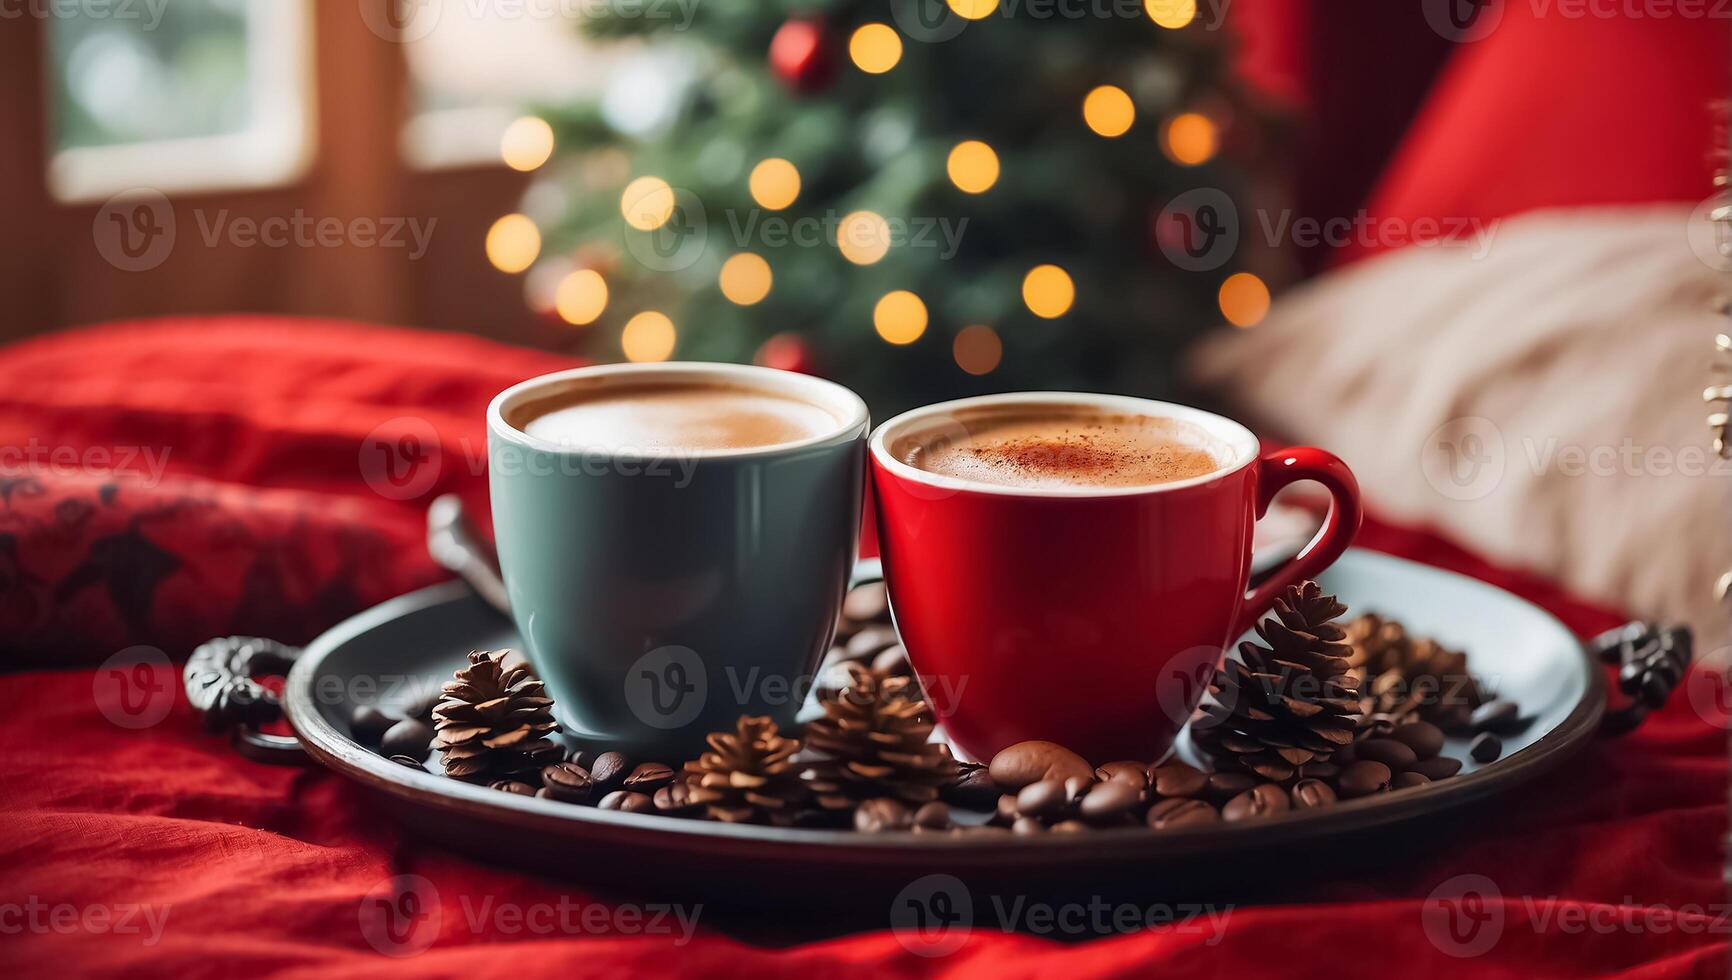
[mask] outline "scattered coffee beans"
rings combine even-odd
[[[374,705],[361,705],[351,713],[349,723],[350,731],[355,740],[366,745],[377,744],[382,737],[398,720]]]
[[[655,810],[652,797],[644,793],[627,790],[616,790],[603,797],[598,804],[598,809],[636,813],[649,812]]]
[[[1151,779],[1154,791],[1158,797],[1169,798],[1179,797],[1190,798],[1201,795],[1210,782],[1212,776],[1190,766],[1180,763],[1159,766],[1151,772]]]
[[[1497,759],[1501,754],[1503,748],[1501,739],[1496,735],[1488,731],[1477,735],[1470,745],[1469,754],[1477,762],[1488,763]]]
[[[1314,809],[1334,804],[1337,800],[1337,796],[1327,783],[1315,778],[1308,778],[1295,782],[1290,791],[1291,802],[1294,809],[1301,810]]]
[[[1438,756],[1444,747],[1444,734],[1440,728],[1427,722],[1419,721],[1398,726],[1392,733],[1392,737],[1406,745],[1413,750],[1418,759],[1428,759]]]
[[[1149,808],[1146,820],[1147,825],[1156,830],[1179,829],[1209,825],[1220,821],[1220,813],[1206,801],[1192,799],[1172,798],[1159,801]]]
[[[424,761],[429,755],[434,732],[431,726],[417,719],[405,719],[397,722],[384,732],[380,742],[380,751],[389,756],[401,755]]]
[[[1289,795],[1274,783],[1263,783],[1235,797],[1226,804],[1221,813],[1223,819],[1228,823],[1268,817],[1290,809]]]
[[[1371,760],[1360,760],[1346,767],[1338,778],[1337,789],[1341,797],[1348,799],[1358,798],[1382,791],[1388,788],[1392,775],[1390,768],[1383,763]]]
[[[1417,753],[1406,744],[1393,738],[1372,738],[1358,742],[1357,755],[1359,759],[1383,763],[1392,771],[1404,771],[1418,761]]]
[[[563,762],[545,767],[541,774],[543,786],[550,797],[564,802],[581,803],[588,801],[593,793],[593,783],[588,771],[575,763]]]
[[[1008,792],[1015,792],[1032,783],[1048,779],[1063,780],[1074,777],[1093,780],[1094,768],[1080,756],[1068,749],[1050,741],[1030,740],[1011,745],[995,755],[988,766],[992,781]]]
[[[625,755],[619,752],[609,751],[597,756],[589,772],[597,793],[606,794],[620,788],[633,767]]]

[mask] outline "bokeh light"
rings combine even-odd
[[[1197,0],[1144,0],[1144,8],[1149,17],[1160,27],[1171,29],[1180,29],[1190,24],[1197,15]]]
[[[506,129],[501,140],[501,153],[504,163],[513,169],[524,172],[534,171],[543,165],[551,156],[555,147],[555,137],[552,128],[545,120],[530,115],[514,120]]]
[[[744,306],[752,305],[767,297],[772,285],[772,272],[766,260],[755,253],[743,252],[731,257],[723,263],[719,276],[719,286],[724,296],[733,303]]]
[[[952,11],[964,18],[970,20],[981,20],[998,10],[999,0],[948,0],[948,5]]]
[[[639,230],[646,231],[654,230],[667,222],[672,215],[675,207],[675,196],[671,187],[659,177],[645,176],[631,181],[622,193],[620,206],[622,215],[628,224]]]
[[[608,300],[608,287],[600,273],[592,269],[578,269],[560,279],[555,296],[555,308],[559,316],[568,323],[581,326],[594,322],[604,311]]]
[[[1091,90],[1085,98],[1083,106],[1084,120],[1091,130],[1104,137],[1117,137],[1129,130],[1135,119],[1135,109],[1130,97],[1123,89],[1110,85],[1104,85]]]
[[[540,254],[542,236],[533,221],[523,214],[514,213],[500,217],[490,228],[485,239],[485,250],[490,263],[503,272],[519,273],[529,268]]]
[[[654,311],[644,311],[632,317],[624,327],[621,337],[622,350],[627,359],[634,362],[666,361],[672,354],[676,339],[676,332],[672,321],[664,314]]]
[[[1220,288],[1218,296],[1219,307],[1224,318],[1235,326],[1243,328],[1255,326],[1266,317],[1272,301],[1268,288],[1259,277],[1250,273],[1236,273],[1225,280]]]
[[[854,64],[861,70],[870,74],[879,74],[889,71],[898,63],[902,54],[902,43],[900,37],[894,29],[884,23],[868,23],[855,30],[849,40],[849,55]]]
[[[797,168],[788,160],[780,158],[768,158],[757,164],[749,175],[749,190],[755,202],[766,209],[779,210],[787,207],[796,201],[801,188],[801,179]]]
[[[947,162],[947,172],[952,182],[962,191],[972,194],[979,194],[991,188],[998,179],[1000,167],[997,155],[989,145],[981,141],[969,140],[957,144],[950,153]]]
[[[925,331],[928,320],[927,308],[918,296],[908,290],[896,290],[884,295],[875,306],[873,317],[875,330],[881,338],[892,344],[903,345],[915,342]]]
[[[1187,112],[1175,116],[1164,125],[1162,137],[1162,148],[1166,155],[1176,163],[1191,166],[1202,164],[1214,156],[1218,146],[1218,129],[1211,119],[1199,113]]]
[[[1002,344],[996,332],[989,326],[976,324],[968,326],[959,331],[953,342],[953,356],[959,367],[969,374],[977,376],[988,374],[998,366],[1002,358]]]
[[[870,265],[879,261],[886,255],[890,245],[890,228],[885,219],[874,212],[862,210],[850,213],[842,218],[837,227],[837,246],[846,260],[859,265]]]
[[[1072,307],[1075,297],[1074,283],[1068,273],[1057,265],[1044,264],[1035,267],[1028,272],[1022,283],[1022,297],[1029,310],[1039,317],[1050,319],[1062,316]]]

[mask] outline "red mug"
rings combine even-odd
[[[1263,453],[1250,430],[1224,417],[1179,405],[1122,396],[1034,392],[971,398],[918,408],[883,423],[869,442],[881,555],[895,623],[937,718],[961,753],[983,761],[1017,741],[1042,738],[1068,746],[1093,762],[1160,759],[1199,700],[1223,651],[1265,613],[1285,587],[1315,576],[1341,555],[1360,526],[1361,510],[1356,479],[1338,457],[1306,446]],[[1221,444],[1230,456],[1220,469],[1198,477],[1139,487],[1024,488],[968,481],[920,470],[897,457],[898,448],[963,435],[971,411],[1017,403],[1098,409],[1111,413],[1168,418],[1198,426]],[[1298,555],[1248,592],[1254,524],[1279,489],[1305,479],[1323,484],[1333,502],[1321,531]]]

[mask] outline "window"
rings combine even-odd
[[[290,182],[303,173],[312,155],[310,13],[307,0],[176,0],[171,4],[73,5],[47,23],[53,106],[53,129],[49,184],[56,198],[69,202],[99,200],[123,190],[146,186],[166,193],[269,186]]]

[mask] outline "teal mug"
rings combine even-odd
[[[495,536],[509,603],[530,660],[546,684],[560,722],[576,739],[650,757],[662,753],[693,753],[710,731],[731,729],[740,714],[766,715],[791,725],[831,638],[854,560],[861,505],[868,408],[854,392],[822,379],[759,367],[696,363],[590,366],[531,379],[499,393],[488,408],[489,479]],[[577,388],[662,384],[716,384],[790,397],[820,407],[836,420],[833,429],[800,441],[742,449],[667,452],[572,446],[535,437],[508,422],[514,408]]]

